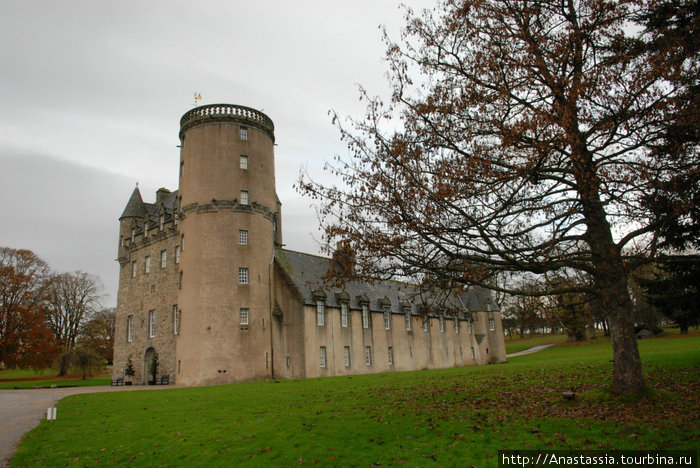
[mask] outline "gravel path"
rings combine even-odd
[[[173,385],[169,386],[126,386],[114,387],[108,386],[55,388],[51,389],[0,390],[0,467],[8,468],[11,459],[23,435],[38,425],[41,420],[45,418],[49,407],[54,407],[59,400],[69,395],[117,391],[158,390],[177,387]],[[62,417],[58,412],[57,418]]]
[[[553,346],[553,344],[544,344],[546,345],[541,345],[530,348],[527,349],[522,351],[510,354],[507,354],[507,358],[518,356],[522,355],[529,354],[540,351],[549,347]]]

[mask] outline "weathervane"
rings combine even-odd
[[[202,98],[201,93],[194,92],[194,101],[193,105],[196,107],[198,105],[198,101],[202,100]]]

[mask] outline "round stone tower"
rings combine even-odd
[[[272,264],[275,244],[281,244],[280,210],[275,188],[274,157],[274,125],[270,118],[257,110],[237,105],[217,104],[198,107],[184,114],[180,123],[181,157],[178,201],[181,220],[181,255],[178,300],[180,323],[176,354],[177,382],[187,385],[198,385],[264,379],[271,375]]]

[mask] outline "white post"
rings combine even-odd
[[[47,413],[47,420],[51,421],[56,419],[56,414],[57,412],[56,408],[48,408]]]

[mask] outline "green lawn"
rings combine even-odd
[[[36,370],[7,369],[0,371],[0,390],[17,388],[22,389],[28,389],[36,387],[47,387],[54,385],[61,387],[110,385],[112,377],[103,375],[91,377],[84,380],[80,378],[70,377],[59,377],[56,371],[48,369]]]
[[[58,404],[58,421],[43,422],[23,439],[11,466],[109,465],[148,466],[289,466],[318,464],[324,466],[497,466],[497,451],[508,449],[697,449],[700,445],[700,336],[647,339],[639,342],[650,390],[644,397],[635,399],[612,396],[607,392],[611,371],[611,346],[606,342],[576,346],[558,346],[533,354],[512,358],[508,364],[454,369],[275,382],[271,381],[212,387],[92,394],[66,398]],[[565,402],[560,395],[563,390],[575,390],[577,399]]]

